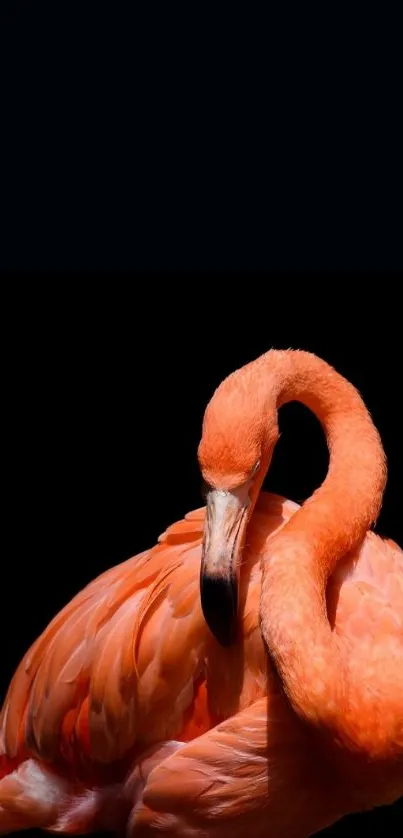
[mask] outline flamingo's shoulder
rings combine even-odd
[[[372,642],[380,638],[384,643],[398,635],[402,636],[403,626],[403,552],[397,544],[370,531],[366,536],[360,548],[354,551],[342,561],[332,577],[329,593],[335,607],[335,627],[338,632],[362,639],[364,635],[369,637]]]
[[[382,718],[368,720],[368,724],[372,723],[392,727],[401,719],[401,706],[403,691],[403,675],[401,663],[403,656],[403,552],[393,541],[383,538],[371,531],[367,535],[361,546],[341,563],[330,582],[328,594],[329,612],[353,678],[366,684],[369,691],[380,699],[373,706],[382,706]],[[395,734],[400,737],[402,733],[400,724],[400,733]]]
[[[174,735],[186,722],[186,713],[197,697],[200,704],[200,686],[196,683],[200,671],[206,630],[199,605],[198,582],[204,510],[197,510],[167,529],[153,549],[146,551],[107,571],[88,585],[57,615],[27,653],[16,670],[5,699],[0,718],[0,754],[9,764],[30,753],[47,760],[113,762],[134,746],[145,747],[154,741]]]

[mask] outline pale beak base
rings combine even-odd
[[[200,583],[201,603],[204,616],[212,633],[220,644],[225,647],[235,642],[237,635],[239,556],[246,523],[249,504],[248,486],[234,491],[210,490],[207,495],[206,514]]]

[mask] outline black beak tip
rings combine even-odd
[[[235,575],[223,577],[206,574],[202,572],[200,588],[202,610],[207,624],[210,630],[222,647],[228,647],[234,644],[237,638],[237,622],[238,600],[237,581]]]

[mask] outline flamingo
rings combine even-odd
[[[350,813],[394,803],[403,793],[403,552],[396,543],[373,532],[386,482],[386,462],[380,437],[356,388],[325,362],[307,351],[270,351],[225,378],[206,408],[198,456],[206,488],[206,504],[168,528],[153,548],[107,571],[81,591],[54,619],[23,658],[9,686],[0,718],[0,832],[4,834],[36,826],[54,833],[74,834],[102,830],[144,838],[163,834],[176,838],[262,837],[305,838]],[[315,413],[324,427],[330,454],[329,471],[323,484],[303,506],[260,490],[278,438],[278,409],[290,400],[300,400]]]

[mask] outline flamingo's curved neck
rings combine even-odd
[[[276,662],[287,693],[296,711],[307,720],[328,727],[336,737],[349,738],[348,722],[350,699],[347,673],[327,617],[326,604],[326,583],[337,563],[349,550],[358,545],[368,529],[375,521],[379,512],[386,480],[386,462],[379,435],[357,390],[325,362],[308,352],[276,353],[266,369],[268,392],[275,395],[278,407],[292,400],[301,401],[316,414],[325,431],[330,457],[328,474],[323,484],[292,518],[273,542],[263,568],[261,612],[262,631],[269,650]]]

